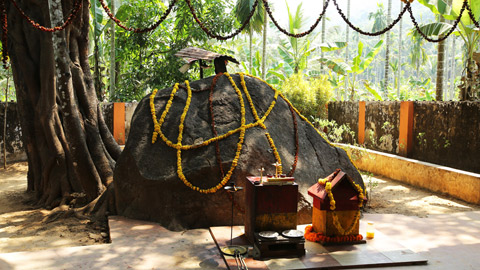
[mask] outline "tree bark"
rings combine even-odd
[[[96,35],[98,30],[97,27],[97,12],[93,12],[94,18],[93,26],[94,30],[94,36],[93,34],[94,44],[94,86],[96,90],[97,96],[100,100],[104,100],[105,96],[105,94],[102,88],[101,76],[100,67],[100,54],[98,45],[100,37]],[[97,4],[96,0],[93,0],[92,4],[95,8]]]
[[[452,38],[451,58],[450,78],[450,91],[449,99],[452,100],[455,98],[455,86],[456,66],[455,57],[456,49],[456,38],[454,34],[451,38]]]
[[[347,46],[346,44],[345,62],[347,62],[348,64],[349,58],[349,29],[350,29],[348,25],[346,25],[346,40]],[[346,73],[345,76],[345,86],[344,84],[345,90],[344,88],[345,96],[345,101],[348,100],[348,96],[349,78],[349,73]],[[351,10],[350,0],[348,0],[347,3],[347,18],[350,19],[350,8]],[[353,101],[353,96],[352,94],[352,100],[350,101]]]
[[[437,51],[437,60],[436,81],[436,101],[443,101],[443,90],[444,86],[443,79],[444,75],[445,49],[445,40],[438,42]],[[439,15],[439,22],[443,22],[446,20],[442,17],[444,16]]]
[[[390,54],[389,56],[390,50],[390,33],[389,31],[385,34],[386,36],[386,42],[385,61],[384,80],[384,93],[386,98],[388,97],[388,93],[389,75],[389,62]],[[391,7],[392,3],[391,0],[388,1],[387,14],[387,25],[389,25],[391,21]]]
[[[322,44],[325,43],[326,26],[325,19],[326,21],[326,17],[325,13],[322,17],[321,32],[321,42]],[[320,70],[322,75],[325,75],[324,65],[323,62],[320,62]],[[324,57],[324,53],[322,49],[321,51],[321,59],[325,58]],[[323,0],[323,4],[322,7],[326,6],[325,5],[325,1],[327,0]],[[338,93],[338,89],[334,90]],[[337,97],[338,99],[338,96]]]
[[[115,94],[116,78],[116,69],[115,71],[116,63],[115,42],[115,27],[116,25],[112,20],[111,25],[111,36],[110,41],[111,41],[110,62],[110,100],[115,101],[118,99]],[[115,1],[111,1],[111,10],[114,15],[115,13],[115,4],[114,6]]]
[[[5,92],[5,101],[4,116],[3,135],[3,145],[4,169],[8,168],[7,167],[6,146],[6,140],[7,134],[6,136],[7,126],[7,122],[8,102],[8,97],[9,83],[9,79],[10,77],[7,72],[7,78]]]
[[[121,150],[114,140],[105,123],[98,103],[88,60],[89,6],[89,0],[82,0],[82,6],[73,21],[66,29],[53,34],[36,29],[25,20],[10,2],[6,1],[8,21],[8,49],[10,56],[19,109],[21,126],[29,164],[28,181],[28,190],[34,191],[39,205],[49,208],[69,203],[73,193],[84,198],[87,203],[99,197],[113,179],[113,168]],[[17,3],[31,19],[45,26],[58,26],[62,24],[63,18],[69,16],[75,1],[63,0],[52,0],[50,9],[48,1],[25,0]]]
[[[267,54],[266,49],[267,37],[268,21],[268,17],[267,12],[265,7],[263,7],[264,17],[263,36],[263,40],[262,59],[262,76],[261,74],[262,79],[266,80],[266,62]]]
[[[403,18],[401,18],[399,22],[399,39],[398,58],[397,78],[397,86],[396,84],[397,90],[397,97],[400,101],[400,89],[401,79],[400,79],[402,67],[402,61],[401,63],[402,57],[402,22]],[[400,1],[400,10],[404,9],[403,8],[403,3],[404,2]]]

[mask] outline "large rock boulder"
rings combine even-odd
[[[180,179],[177,173],[177,150],[167,145],[160,137],[152,145],[152,134],[154,130],[149,99],[148,95],[139,104],[133,116],[129,137],[122,154],[117,163],[114,175],[117,213],[132,218],[156,221],[168,228],[177,230],[181,229],[230,224],[231,200],[227,192],[221,189],[212,194],[202,194],[186,186]],[[339,167],[363,187],[363,181],[344,150],[334,147],[318,134],[316,130],[296,113],[294,118],[287,102],[280,96],[265,121],[266,130],[259,126],[247,129],[237,165],[230,179],[238,185],[245,186],[246,176],[258,175],[258,169],[264,167],[267,173],[273,173],[275,169],[272,165],[276,160],[274,154],[265,134],[268,130],[275,144],[281,159],[284,173],[290,172],[295,161],[296,141],[298,142],[298,161],[293,175],[299,185],[299,223],[311,223],[311,202],[306,190],[321,177],[325,177]],[[182,144],[189,145],[205,141],[213,137],[209,103],[209,91],[214,77],[209,78],[191,82],[192,94],[191,103],[185,119]],[[182,151],[181,155],[183,174],[195,186],[207,189],[216,186],[222,179],[216,155],[215,142],[200,148]],[[224,74],[219,77],[214,88],[212,103],[215,126],[219,136],[239,127],[241,122],[241,107],[237,92]],[[180,119],[187,100],[187,89],[181,86],[177,92],[162,127],[162,131],[171,142],[177,143]],[[274,99],[274,90],[260,80],[245,76],[245,82],[253,103],[260,117],[264,115]],[[235,156],[239,139],[239,132],[219,141],[219,146],[223,169],[227,173]],[[155,108],[158,121],[166,106],[172,87],[158,91],[154,99]],[[236,192],[235,201],[239,203],[235,211],[235,223],[242,225],[245,191]],[[247,97],[243,92],[246,124],[255,122]],[[240,90],[242,89],[240,75],[232,75],[233,80]],[[298,140],[295,139],[294,119],[296,119]]]

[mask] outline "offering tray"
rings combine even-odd
[[[293,181],[296,179],[293,177],[267,177],[267,182],[278,182],[289,181]]]
[[[263,185],[291,185],[295,183],[294,180],[296,179],[293,177],[267,177],[266,179],[268,180],[264,181],[263,180]]]

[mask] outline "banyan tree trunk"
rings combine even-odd
[[[89,0],[41,0],[14,0],[29,18],[46,27],[61,25],[71,12],[76,1],[82,1],[82,5],[73,21],[64,30],[53,33],[42,31],[28,22],[10,1],[5,1],[8,21],[8,48],[17,96],[24,144],[26,148],[29,168],[28,177],[28,190],[35,192],[38,204],[48,208],[68,203],[71,198],[80,196],[85,198],[86,203],[91,202],[100,195],[113,180],[112,170],[121,151],[105,124],[96,96],[88,60],[89,6]]]

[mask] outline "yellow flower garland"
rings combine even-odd
[[[345,230],[339,221],[335,211],[332,211],[332,215],[333,223],[335,227],[340,234],[341,235],[347,235],[351,234],[354,229],[360,218],[360,211],[357,212],[354,219],[348,230]]]
[[[271,136],[267,131],[265,134],[269,143],[269,144],[273,151],[276,161],[278,164],[282,164],[280,156],[276,147],[275,146],[274,142]],[[277,167],[278,174],[282,174],[282,167],[281,165]]]
[[[242,128],[248,129],[253,127],[260,126],[264,127],[263,123],[267,117],[268,117],[276,103],[276,100],[279,94],[275,89],[274,99],[265,113],[262,118],[258,119],[256,122],[248,124],[243,127],[241,126],[222,135],[215,137],[209,139],[198,144],[189,145],[175,144],[166,137],[161,130],[162,126],[171,106],[173,98],[175,94],[178,89],[178,85],[177,83],[171,93],[170,98],[164,111],[163,112],[159,122],[156,121],[156,116],[155,107],[153,102],[156,91],[153,91],[150,97],[150,104],[155,130],[154,135],[156,139],[155,132],[156,132],[167,145],[172,148],[186,150],[198,148],[208,145],[216,141],[222,140],[242,130]],[[231,77],[228,73],[224,73],[225,76],[230,77],[230,81],[235,89],[239,89]],[[253,102],[248,101],[252,107],[254,107]],[[244,92],[248,93],[248,92],[245,86]],[[242,78],[243,84],[245,84],[243,79],[243,75]],[[245,95],[250,96],[249,93]],[[152,140],[152,143],[156,142]]]
[[[274,98],[270,105],[262,117],[259,117],[250,95],[247,89],[243,73],[239,73],[243,90],[248,101],[256,122],[245,124],[245,106],[241,92],[231,77],[229,73],[224,73],[237,93],[240,102],[242,113],[240,127],[229,131],[226,133],[209,139],[197,144],[187,145],[182,145],[184,123],[191,100],[191,91],[188,80],[184,82],[187,86],[187,101],[182,114],[179,129],[179,133],[176,144],[169,140],[164,134],[161,129],[163,124],[170,109],[175,95],[179,88],[179,84],[177,82],[173,88],[168,101],[159,121],[157,121],[154,100],[158,89],[153,90],[150,96],[150,103],[152,118],[154,125],[154,131],[152,137],[152,143],[156,142],[158,136],[170,147],[177,150],[177,173],[182,181],[189,187],[194,190],[204,193],[213,193],[224,186],[228,181],[238,163],[239,156],[243,145],[246,129],[258,126],[264,129],[267,129],[264,122],[271,112],[276,104],[279,95],[288,103],[303,120],[310,124],[317,132],[321,136],[331,145],[335,147],[318,131],[310,121],[306,118],[291,104],[289,100],[270,84],[260,78],[247,74],[247,76],[258,79],[269,86],[274,92]],[[238,132],[240,132],[239,140],[237,144],[237,150],[230,169],[221,182],[214,187],[207,189],[202,189],[191,184],[186,178],[183,173],[181,162],[181,151],[203,147],[217,141],[222,140]],[[270,134],[266,132],[266,136],[270,146],[272,148],[276,161],[281,164],[281,158]],[[361,199],[363,202],[363,193],[360,194]],[[335,203],[332,197],[331,202]],[[358,186],[357,190],[362,188]],[[282,168],[280,166],[280,173]]]
[[[330,201],[330,208],[333,212],[333,222],[338,231],[343,235],[351,233],[354,228],[360,217],[360,212],[359,210],[352,224],[348,230],[344,230],[339,221],[334,211],[336,207],[335,205],[336,203],[331,192],[331,187],[329,193],[327,190]],[[350,161],[355,167],[358,170],[347,151],[343,148],[332,144],[306,117],[301,114],[283,94],[279,93],[280,96],[284,99],[286,103],[294,109],[294,110],[300,117],[302,119],[315,129],[318,134],[330,145],[333,147],[338,147],[342,149],[346,152],[348,157]],[[359,184],[351,183],[355,187],[359,194],[359,207],[363,206],[364,194],[362,189]],[[273,89],[274,91],[279,92],[267,82],[258,77],[251,75],[247,75],[257,79],[263,82]],[[324,180],[319,180],[319,183],[329,184],[327,179],[322,179]]]
[[[324,178],[322,179],[318,179],[318,183],[322,185],[324,185],[330,180],[328,178]]]
[[[337,146],[336,146],[329,141],[310,121],[298,111],[299,110],[292,105],[292,104],[283,94],[279,93],[279,94],[289,106],[291,106],[294,110],[300,117],[300,118],[306,122],[316,130],[316,131],[330,146],[342,149],[346,152],[348,157],[350,161],[357,170],[359,170],[358,169],[348,153],[343,147]],[[248,74],[247,75],[247,76],[258,79],[266,84],[275,91],[278,92],[274,87],[264,80],[258,77]]]
[[[360,210],[357,212],[353,221],[349,228],[345,230],[339,221],[335,211],[336,207],[336,203],[333,197],[331,179],[325,178],[320,180],[319,178],[318,183],[325,186],[325,190],[330,201],[330,209],[332,212],[332,218],[333,223],[337,230],[341,235],[349,235],[354,229],[360,218]],[[348,178],[351,185],[355,188],[358,193],[359,201],[359,208],[362,207],[364,199],[363,190],[359,185],[355,183],[349,178]]]
[[[179,133],[176,145],[165,136],[161,130],[163,124],[172,104],[173,99],[179,87],[178,83],[174,86],[164,111],[163,111],[159,121],[157,121],[154,100],[156,94],[158,90],[156,88],[150,96],[150,103],[152,118],[154,125],[154,130],[151,143],[155,143],[158,135],[168,146],[177,150],[177,173],[179,177],[185,185],[194,190],[203,193],[213,193],[224,186],[232,176],[234,170],[238,164],[238,161],[244,140],[246,129],[251,128],[256,126],[260,126],[266,130],[266,126],[263,123],[273,109],[279,93],[275,90],[274,99],[265,113],[262,118],[259,118],[252,100],[245,84],[244,77],[242,73],[240,75],[242,87],[252,109],[256,122],[248,124],[246,124],[245,111],[245,107],[241,91],[234,82],[232,77],[227,73],[223,73],[229,80],[236,92],[241,106],[241,125],[237,128],[219,136],[211,138],[199,144],[189,145],[182,145],[183,133],[185,119],[190,105],[192,92],[188,81],[184,81],[187,86],[187,101],[181,116],[179,127]],[[204,189],[195,186],[188,181],[183,173],[181,155],[181,151],[197,148],[208,145],[216,141],[224,139],[240,131],[239,139],[237,146],[237,150],[230,169],[221,181],[215,187]],[[279,159],[278,152],[273,144],[274,151],[278,162]]]
[[[243,98],[241,93],[238,87],[234,86],[234,87],[239,99],[241,107],[241,128],[240,133],[239,140],[237,144],[237,149],[236,153],[229,170],[219,184],[212,188],[204,189],[195,186],[188,181],[183,173],[181,162],[181,143],[183,134],[184,122],[188,109],[191,99],[191,89],[188,81],[184,81],[186,82],[188,94],[187,103],[182,114],[179,127],[178,143],[177,144],[177,173],[180,179],[190,188],[201,193],[205,193],[206,194],[215,192],[226,184],[231,177],[232,174],[238,163],[238,161],[243,144],[245,132],[246,131],[245,124],[245,108]]]

